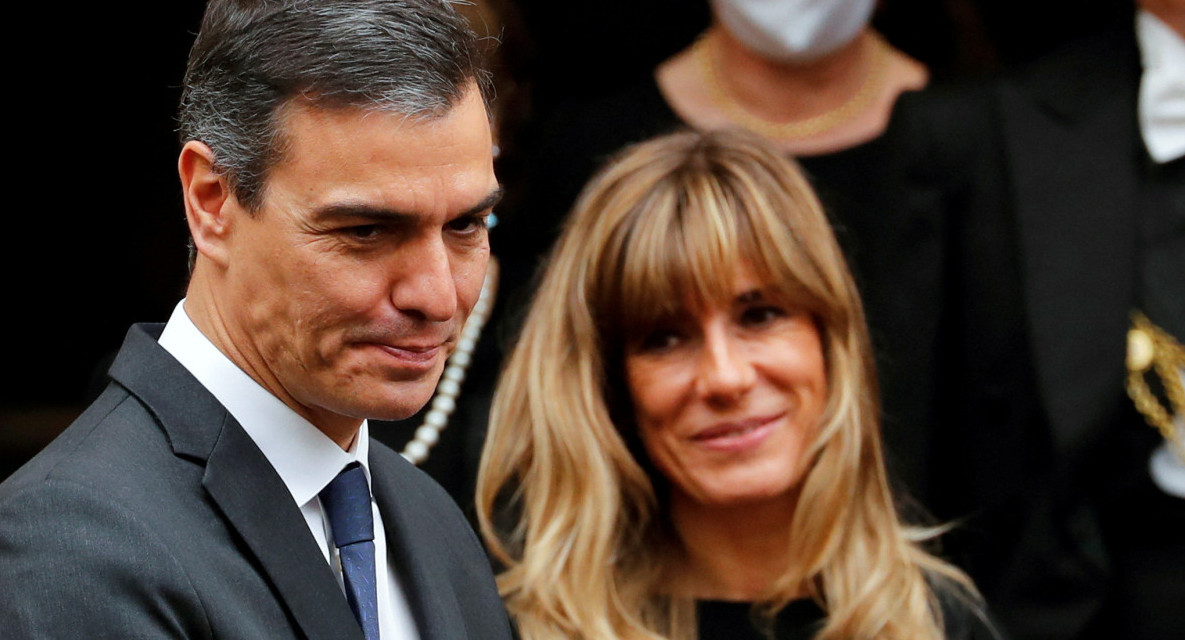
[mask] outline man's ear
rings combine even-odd
[[[240,205],[231,193],[227,179],[215,170],[213,152],[205,143],[192,140],[184,144],[177,161],[188,225],[197,253],[225,267],[228,252],[226,244],[230,228],[236,215],[243,213]]]

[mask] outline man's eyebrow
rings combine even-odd
[[[379,222],[402,223],[414,223],[422,217],[411,212],[375,207],[367,203],[347,201],[328,205],[317,210],[314,215],[317,219],[326,220],[346,218],[351,219],[363,219]],[[476,215],[493,207],[505,196],[505,190],[502,186],[498,186],[479,202],[461,212],[455,218]]]
[[[474,206],[461,213],[460,217],[475,215],[492,208],[498,204],[503,198],[505,194],[505,188],[499,185],[487,195],[484,199]]]

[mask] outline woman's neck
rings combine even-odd
[[[729,507],[708,507],[673,495],[670,513],[672,524],[682,544],[682,552],[676,559],[671,572],[672,588],[677,595],[699,599],[755,601],[766,595],[784,573],[790,561],[791,550],[790,527],[797,495],[763,503]]]
[[[742,126],[778,143],[788,152],[807,155],[832,152],[870,140],[883,132],[893,104],[900,92],[924,87],[928,78],[924,67],[887,44],[878,34],[868,28],[844,47],[820,59],[803,64],[779,63],[763,58],[745,47],[716,22],[692,46],[660,65],[655,76],[666,99],[680,117],[696,128],[709,129]]]
[[[705,34],[701,52],[705,63],[714,66],[711,81],[715,82],[726,98],[758,117],[775,122],[799,121],[829,112],[841,106],[861,90],[873,74],[878,53],[877,44],[870,32],[866,31],[845,46],[820,59],[805,63],[777,63],[754,54],[726,30],[716,25]]]

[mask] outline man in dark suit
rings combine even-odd
[[[65,433],[0,486],[0,615],[4,637],[403,638],[510,638],[510,629],[485,555],[462,514],[438,486],[389,449],[369,439],[367,419],[399,419],[416,412],[430,396],[465,319],[477,299],[489,254],[485,220],[501,192],[493,173],[487,77],[473,36],[448,3],[439,0],[211,0],[190,56],[180,114],[183,145],[178,164],[193,249],[192,280],[167,325],[133,326],[112,368],[108,389]],[[127,188],[114,182],[106,205],[115,207]]]
[[[959,519],[946,547],[969,569],[1003,623],[1015,638],[1170,638],[1184,630],[1185,499],[1157,465],[1172,448],[1127,392],[1128,334],[1139,311],[1180,341],[1185,333],[1185,136],[1185,2],[1148,0],[1134,17],[1112,31],[1078,42],[1033,65],[987,84],[909,96],[901,102],[886,141],[909,155],[891,181],[909,188],[891,203],[905,207],[903,229],[927,231],[938,290],[906,292],[893,286],[894,256],[886,251],[870,296],[897,295],[897,306],[915,306],[918,327],[931,327],[935,423],[925,442],[930,446],[923,500],[942,520]]]

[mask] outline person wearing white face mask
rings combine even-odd
[[[784,1],[754,0],[714,0],[712,4],[716,16],[745,47],[760,54],[768,60],[783,63],[806,63],[828,55],[854,40],[866,27],[874,6],[873,0],[859,0],[834,2],[805,0]]]
[[[815,155],[836,152],[872,140],[883,132],[894,104],[901,92],[923,88],[929,77],[924,66],[890,45],[870,26],[875,0],[711,0],[713,23],[692,45],[663,63],[656,72],[657,82],[664,97],[682,120],[698,129],[746,128],[776,143],[780,148],[797,155]]]

